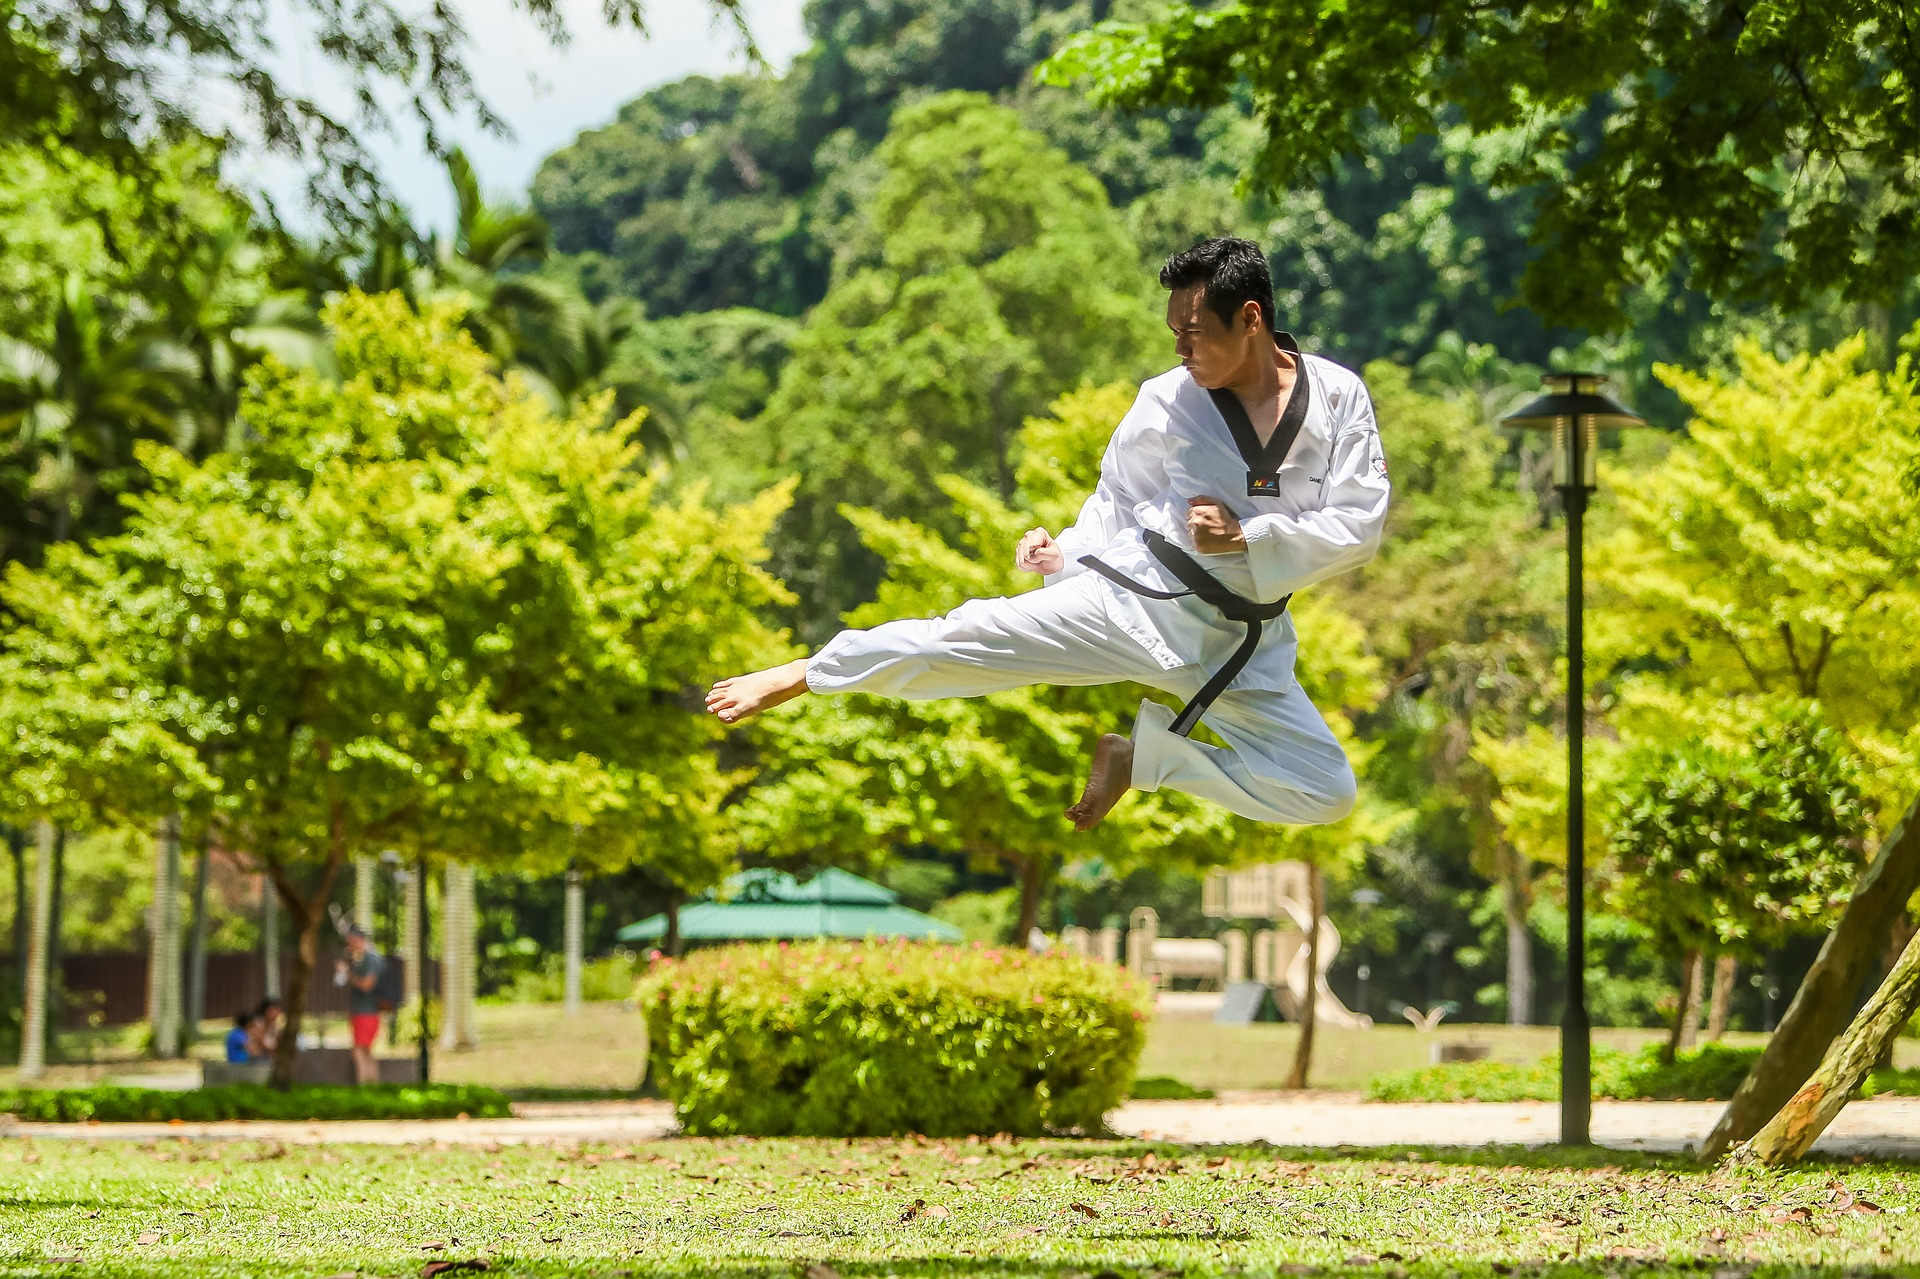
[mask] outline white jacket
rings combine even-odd
[[[1271,602],[1368,561],[1378,548],[1391,489],[1370,399],[1358,374],[1318,356],[1301,357],[1311,388],[1306,418],[1280,472],[1279,492],[1247,497],[1248,466],[1219,410],[1183,367],[1146,381],[1104,453],[1099,482],[1072,526],[1056,537],[1068,565],[1047,584],[1087,571],[1078,557],[1091,554],[1138,582],[1169,591],[1183,588],[1149,553],[1139,531],[1151,527],[1190,553],[1229,589],[1260,602]],[[1244,638],[1244,625],[1228,621],[1196,598],[1154,601],[1102,580],[1112,617],[1167,670],[1194,664],[1214,670]],[[1266,624],[1260,647],[1230,688],[1284,691],[1293,685],[1296,637],[1290,616]],[[1189,497],[1217,497],[1241,523],[1247,543],[1245,552],[1211,555],[1196,552],[1186,522]]]

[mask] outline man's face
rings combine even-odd
[[[1199,386],[1209,389],[1225,386],[1245,376],[1250,360],[1258,357],[1261,345],[1272,346],[1258,317],[1258,307],[1249,302],[1230,324],[1205,304],[1205,286],[1197,285],[1170,292],[1166,320],[1176,339],[1176,351],[1182,363]]]
[[[352,956],[357,958],[364,954],[367,946],[367,940],[362,936],[353,933],[347,937],[347,949]]]

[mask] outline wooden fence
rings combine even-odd
[[[142,953],[109,953],[62,956],[59,975],[59,1029],[79,1029],[90,1025],[115,1026],[144,1021],[147,1015],[149,957]],[[265,994],[263,954],[256,951],[245,953],[217,953],[206,956],[205,1017],[223,1019],[258,1006]],[[334,967],[340,951],[324,951],[309,977],[307,1004],[308,1012],[341,1015],[347,1010],[347,988],[334,984]],[[0,982],[15,983],[19,980],[11,960],[0,960]],[[429,960],[428,990],[437,989],[439,963]],[[388,957],[403,982],[406,968],[405,960]],[[281,960],[283,977],[288,971],[290,955],[283,950]]]

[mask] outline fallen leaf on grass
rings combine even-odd
[[[153,1231],[147,1231],[137,1235],[135,1243],[142,1245],[150,1245],[158,1242],[164,1237],[161,1232]]]
[[[480,1258],[435,1261],[427,1263],[420,1272],[421,1279],[431,1279],[435,1276],[459,1272],[483,1272],[490,1269],[490,1263]]]
[[[816,1263],[807,1266],[803,1274],[803,1279],[841,1279],[840,1273],[833,1267],[824,1263]]]
[[[83,1259],[78,1256],[52,1256],[45,1259],[47,1264],[79,1264]]]
[[[1773,1223],[1780,1224],[1804,1223],[1809,1220],[1811,1216],[1810,1210],[1800,1207],[1783,1212],[1773,1214],[1770,1219]]]
[[[1849,1212],[1862,1215],[1882,1215],[1885,1210],[1880,1206],[1870,1201],[1862,1199],[1856,1199],[1848,1208]]]
[[[444,1250],[448,1245],[446,1241],[429,1241],[418,1246],[420,1250],[427,1251],[435,1251]]]
[[[1082,1202],[1076,1201],[1069,1205],[1070,1209],[1090,1219],[1096,1219],[1101,1216],[1100,1212],[1091,1206]]]

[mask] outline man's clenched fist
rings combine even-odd
[[[1016,549],[1015,563],[1018,570],[1048,575],[1060,572],[1064,567],[1064,555],[1045,528],[1034,528],[1023,535]]]
[[[1207,554],[1222,554],[1245,550],[1245,541],[1241,525],[1220,500],[1211,496],[1203,495],[1189,499],[1188,523],[1190,535],[1197,550]]]

